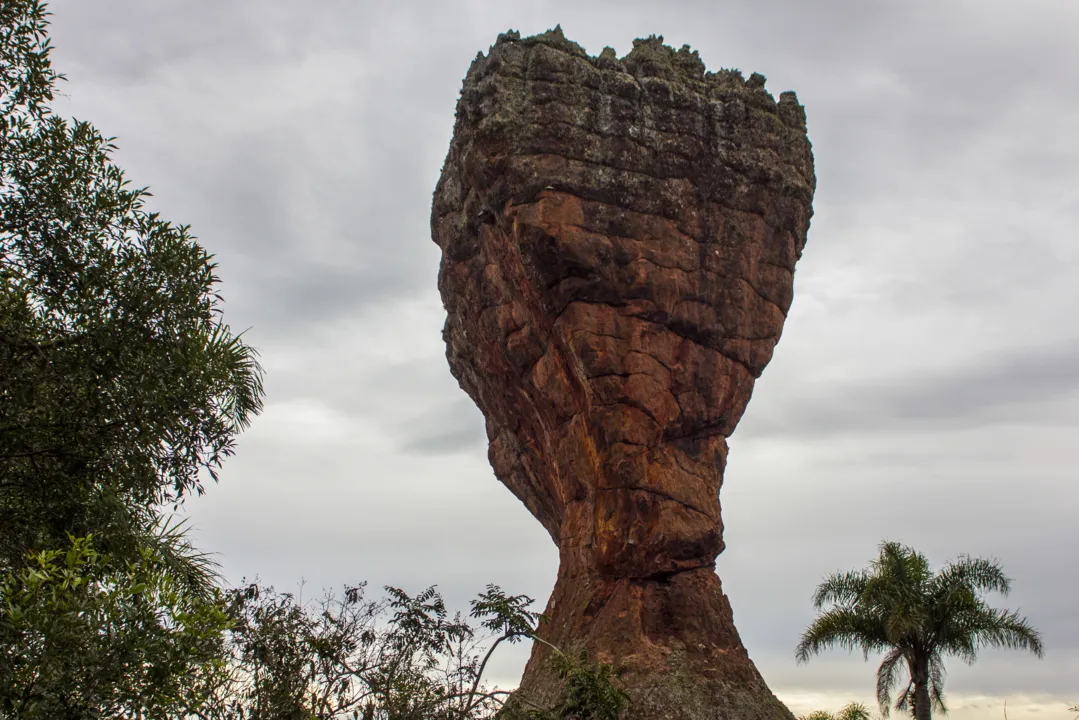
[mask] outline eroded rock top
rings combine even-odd
[[[745,79],[736,69],[707,72],[696,51],[666,47],[659,36],[635,41],[633,50],[620,60],[610,47],[594,58],[556,29],[522,40],[513,32],[502,34],[487,55],[479,54],[468,71],[458,104],[454,146],[446,162],[465,161],[464,171],[479,170],[486,195],[469,200],[445,176],[436,195],[436,216],[463,202],[499,213],[506,199],[520,200],[550,186],[587,198],[613,202],[633,210],[690,222],[678,200],[685,190],[678,181],[689,182],[700,195],[733,208],[765,211],[773,225],[790,219],[803,235],[809,218],[778,217],[794,209],[763,207],[752,188],[763,182],[779,186],[800,205],[808,205],[816,185],[804,111],[793,92],[782,92],[778,103],[764,87],[766,78],[756,73]],[[562,166],[488,164],[487,168],[466,165],[471,154],[490,161],[500,156],[557,155],[568,162]]]

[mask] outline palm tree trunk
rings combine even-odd
[[[913,713],[915,720],[931,720],[931,704],[929,690],[928,658],[917,657],[909,665],[913,682]]]

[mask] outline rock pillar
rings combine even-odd
[[[707,72],[695,51],[670,49],[658,38],[639,40],[621,60],[609,49],[592,58],[557,29],[528,39],[509,32],[470,66],[458,104],[453,140],[435,193],[431,231],[443,254],[438,283],[448,315],[444,331],[450,370],[486,416],[490,460],[497,476],[529,509],[559,547],[561,564],[543,630],[548,641],[568,650],[587,648],[593,658],[614,664],[633,700],[631,719],[791,718],[770,692],[741,644],[714,564],[723,547],[719,494],[730,437],[776,344],[792,299],[794,266],[806,242],[815,180],[803,109],[791,91],[774,100],[757,73],[746,79],[736,71]],[[522,691],[540,700],[552,700],[557,687],[543,646],[536,646],[522,681]]]

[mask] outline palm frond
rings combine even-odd
[[[880,624],[876,619],[849,608],[833,608],[817,617],[804,633],[796,650],[797,662],[807,662],[810,656],[817,654],[829,647],[836,646],[850,650],[861,649],[867,658],[869,653],[884,649],[888,644]]]
[[[263,381],[264,372],[258,360],[258,352],[243,342],[243,332],[233,336],[228,325],[220,323],[213,326],[203,342],[210,354],[222,363],[223,375],[231,384],[224,397],[223,409],[234,430],[239,431],[247,428],[254,417],[260,413],[263,407],[264,386]]]
[[[857,601],[864,590],[868,578],[864,571],[854,571],[842,573],[836,573],[828,577],[817,587],[813,597],[814,608],[821,609],[827,603],[844,606],[850,606]]]
[[[839,606],[850,606],[857,601],[865,588],[866,576],[865,571],[860,570],[849,572],[838,572],[828,576],[818,587],[812,598],[812,604],[819,610],[826,604],[830,602]]]
[[[973,636],[955,628],[953,623],[949,623],[949,627],[945,628],[943,632],[939,634],[935,644],[940,652],[959,657],[965,664],[972,665],[976,662],[978,647],[977,639]]]
[[[901,649],[896,648],[887,653],[877,671],[876,690],[876,696],[881,713],[886,717],[889,713],[889,707],[891,703],[891,693],[897,681],[901,663],[905,658],[904,654]]]
[[[909,582],[914,579],[925,577],[931,574],[931,568],[926,557],[912,548],[893,541],[884,541],[879,548],[879,558],[873,563],[878,575],[885,577],[892,577],[900,581]]]
[[[945,567],[937,574],[934,584],[943,590],[962,588],[968,588],[972,591],[997,592],[1005,596],[1010,592],[1010,580],[1003,572],[997,561],[961,555],[959,559]]]
[[[1040,634],[1029,622],[1015,611],[985,607],[982,611],[967,618],[967,626],[976,646],[1005,648],[1010,649],[1028,650],[1040,658],[1045,653]]]
[[[904,691],[898,696],[894,707],[898,712],[909,713],[913,706],[914,682],[912,677],[908,682],[908,684]]]
[[[861,597],[864,610],[881,618],[885,625],[888,637],[895,643],[914,632],[922,625],[926,617],[925,598],[925,588],[931,575],[931,569],[926,558],[912,549],[894,542],[886,542],[881,545],[879,558],[872,563],[873,571],[869,576]]]
[[[203,552],[195,547],[188,535],[189,527],[187,518],[179,518],[176,514],[158,517],[144,524],[141,540],[144,547],[148,548],[155,561],[179,581],[184,589],[201,597],[206,597],[221,582],[220,566],[212,553]]]
[[[935,652],[929,659],[929,688],[931,703],[943,714],[947,714],[947,708],[944,701],[943,687],[946,672],[941,655]]]

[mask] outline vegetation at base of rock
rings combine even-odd
[[[590,662],[586,651],[582,651],[576,656],[556,650],[550,660],[563,686],[561,699],[555,707],[546,708],[531,703],[523,696],[514,696],[498,717],[507,720],[617,720],[630,705],[630,697],[612,681],[612,667],[606,664]]]
[[[395,588],[387,588],[388,600],[369,601],[363,585],[346,588],[341,596],[328,595],[306,606],[294,595],[253,584],[234,592],[232,612],[236,622],[230,634],[228,667],[212,695],[215,706],[204,712],[208,718],[344,717],[356,711],[364,718],[468,718],[489,716],[498,705],[497,696],[480,684],[481,647],[476,630],[459,614],[450,617],[440,594],[432,587],[414,596]]]
[[[389,587],[383,600],[368,600],[365,586],[346,587],[341,595],[325,594],[316,601],[304,603],[296,594],[278,592],[255,583],[231,592],[229,614],[234,623],[227,634],[225,660],[207,688],[197,715],[205,720],[237,720],[269,718],[363,718],[367,720],[478,720],[494,718],[541,720],[616,720],[627,698],[613,685],[609,667],[560,654],[559,671],[565,680],[564,699],[553,708],[540,707],[517,694],[491,687],[483,679],[488,660],[501,642],[534,635],[539,616],[529,609],[533,601],[525,596],[511,596],[492,585],[473,602],[469,616],[450,615],[440,593],[433,586],[413,596],[400,589]]]
[[[582,651],[576,659],[560,653],[556,653],[553,660],[559,677],[565,684],[565,700],[556,717],[598,720],[617,720],[622,711],[629,706],[629,697],[611,682],[611,666],[604,664],[589,664],[587,651]]]
[[[819,585],[812,600],[818,610],[830,605],[805,631],[795,654],[800,663],[831,646],[862,650],[867,659],[870,652],[886,653],[877,673],[876,693],[882,714],[888,715],[892,692],[900,679],[901,666],[905,663],[909,680],[894,705],[897,710],[910,712],[917,720],[929,720],[933,708],[946,712],[943,693],[944,657],[951,654],[972,665],[983,646],[1029,650],[1040,658],[1044,649],[1039,633],[1015,611],[990,607],[980,596],[987,592],[1009,593],[1011,583],[996,561],[963,556],[934,573],[925,555],[896,542],[884,542],[869,569],[832,574]]]

